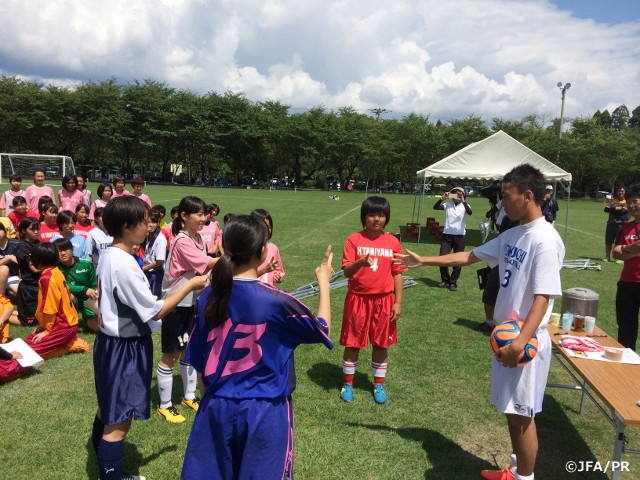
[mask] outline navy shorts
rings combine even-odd
[[[499,273],[499,268],[497,267],[493,267],[488,275],[483,292],[482,298],[483,304],[495,306],[498,294],[500,288]]]
[[[177,307],[163,318],[161,330],[161,345],[162,353],[167,354],[172,354],[186,349],[186,348],[193,324],[193,318],[195,309],[192,305],[191,307]]]
[[[141,337],[127,338],[113,337],[99,332],[95,340],[93,352],[94,374],[97,398],[102,420],[105,424],[110,425],[118,424],[134,418],[140,420],[150,418],[150,396],[153,360],[153,345],[151,334]]]
[[[201,479],[244,479],[281,480],[285,478],[293,479],[293,410],[290,398],[268,399],[248,399],[242,400],[221,398],[205,394],[202,400],[192,428],[187,447],[181,476],[182,480]]]

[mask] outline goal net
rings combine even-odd
[[[24,181],[32,178],[35,170],[40,169],[44,171],[48,182],[53,179],[61,179],[67,174],[75,174],[75,167],[72,158],[67,156],[53,155],[21,154],[9,153],[0,153],[0,182],[5,181],[12,175],[20,175]]]

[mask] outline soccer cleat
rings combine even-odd
[[[494,327],[493,323],[492,323],[483,322],[473,327],[474,332],[475,331],[484,332],[488,332],[492,331]]]
[[[449,286],[449,290],[452,291],[456,291],[457,289],[457,285],[455,284],[450,284]]]
[[[449,284],[447,282],[441,281],[443,282],[439,282],[437,285],[438,288],[444,288],[448,287]]]
[[[602,261],[605,262],[610,262],[610,259],[608,258],[603,258]]]
[[[621,264],[624,262],[621,260],[616,260],[615,264],[616,263],[617,264]]]
[[[514,480],[514,475],[511,470],[512,469],[508,466],[501,470],[485,470],[481,471],[481,477],[487,480]]]
[[[351,385],[347,383],[345,383],[342,388],[340,394],[340,398],[345,402],[349,403],[353,402],[354,397],[354,393],[353,389]]]
[[[124,480],[146,480],[146,477],[143,476],[133,475],[123,472],[121,479]]]
[[[197,412],[199,408],[200,399],[196,398],[187,400],[183,398],[181,404],[186,407],[190,408],[195,411]]]
[[[384,404],[387,400],[387,396],[386,391],[383,386],[384,385],[378,384],[374,386],[374,390],[373,394],[374,398],[374,401],[379,404]]]
[[[162,408],[158,407],[156,412],[162,417],[169,423],[181,423],[187,420],[185,417],[179,413],[173,405],[166,408]]]

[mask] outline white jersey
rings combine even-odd
[[[548,295],[550,300],[548,310],[543,319],[541,327],[546,325],[553,307],[553,299],[560,297],[562,293],[560,278],[560,271],[566,249],[557,231],[541,216],[532,222],[518,226],[504,232],[493,240],[474,249],[474,255],[492,267],[499,265],[500,287],[495,307],[495,319],[500,323],[512,320],[520,320],[524,321],[533,303],[534,295],[539,294]]]
[[[465,235],[466,231],[466,209],[463,203],[461,202],[457,204],[453,201],[444,203],[445,215],[445,226],[443,230],[443,234],[458,235]]]
[[[103,251],[113,243],[113,238],[103,231],[98,226],[89,231],[86,240],[88,256],[90,257],[95,265],[98,265],[100,254]]]
[[[151,292],[148,281],[137,262],[132,255],[117,247],[109,247],[102,252],[97,269],[97,281],[99,296],[99,310],[100,330],[111,337],[131,338],[149,335],[160,328],[161,321],[151,320],[162,308],[165,300],[159,300]]]
[[[149,248],[149,238],[147,237],[145,245],[144,256],[143,262],[145,265],[153,263],[159,260],[165,261],[167,256],[167,242],[166,237],[161,233],[163,232],[159,232],[152,246]],[[163,270],[163,266],[149,269],[148,272],[154,271],[159,269]]]
[[[535,294],[549,295],[548,307],[537,331],[538,345],[538,352],[534,359],[522,367],[512,368],[505,367],[494,358],[492,364],[491,402],[503,413],[520,415],[531,418],[541,411],[551,358],[551,343],[546,327],[555,299],[562,295],[560,275],[565,249],[557,232],[543,216],[532,222],[512,228],[502,233],[495,239],[473,250],[474,255],[492,266],[499,265],[500,287],[495,308],[495,319],[500,323],[512,320],[525,320],[532,306]]]

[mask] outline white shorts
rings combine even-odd
[[[7,280],[7,286],[10,287],[16,287],[17,289],[17,286],[20,281],[20,280],[19,276],[9,276]]]
[[[509,368],[504,366],[494,358],[492,366],[491,403],[496,406],[499,412],[507,414],[515,414],[532,418],[542,410],[542,404],[549,371],[552,352],[551,340],[545,326],[537,330],[538,346],[537,355],[527,364],[521,367]]]

